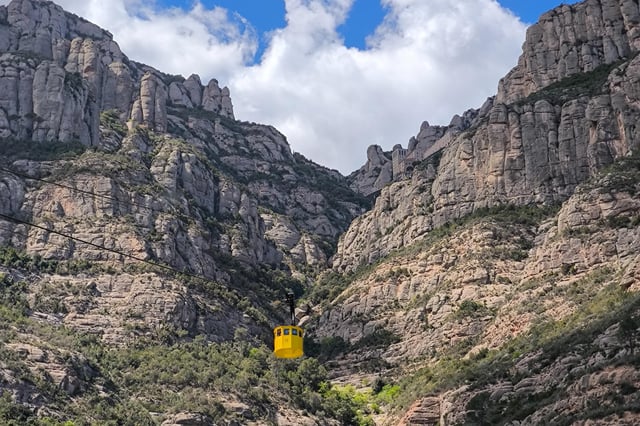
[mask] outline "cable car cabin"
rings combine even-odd
[[[303,356],[303,328],[294,325],[296,322],[294,304],[295,304],[293,291],[287,294],[286,300],[289,306],[291,321],[291,325],[286,325],[278,326],[273,330],[274,334],[274,353],[277,358],[284,358],[291,359]]]
[[[274,353],[277,358],[287,358],[292,359],[301,357],[303,354],[303,329],[300,327],[292,325],[288,325],[284,326],[279,326],[274,329]]]

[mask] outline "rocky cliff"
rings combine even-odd
[[[572,75],[593,71],[600,66],[628,59],[640,49],[638,24],[640,20],[637,3],[633,0],[608,1],[594,0],[586,0],[573,5],[563,5],[542,15],[538,23],[528,29],[523,51],[516,67],[500,81],[497,98],[498,103],[511,103],[524,98],[553,83]]]
[[[402,240],[412,240],[433,228],[470,213],[479,208],[504,204],[555,203],[564,201],[573,193],[577,185],[595,174],[597,170],[637,150],[640,141],[636,126],[639,115],[637,86],[640,61],[627,33],[635,34],[634,28],[625,29],[620,37],[610,42],[611,25],[634,25],[634,9],[629,2],[611,2],[588,1],[572,6],[564,6],[544,15],[539,23],[530,28],[519,65],[501,80],[498,96],[476,112],[473,120],[465,120],[468,129],[449,126],[440,139],[432,137],[428,146],[437,148],[424,152],[399,187],[384,189],[376,207],[369,215],[380,224],[373,227],[389,235],[382,241],[377,239],[358,242],[363,231],[355,225],[343,236],[336,262],[337,267],[352,269],[365,259],[370,260],[402,244]],[[568,44],[547,42],[552,34],[572,34],[572,51],[584,51],[579,64],[596,64],[570,68],[555,65]],[[536,85],[521,83],[522,75],[541,82]],[[615,55],[602,45],[621,44]],[[414,193],[398,196],[404,186]],[[362,217],[356,224],[373,222]],[[528,85],[537,89],[515,90]],[[593,18],[586,19],[587,12],[594,13]],[[605,16],[610,25],[601,22]],[[505,87],[514,87],[511,94]]]
[[[2,85],[0,104],[0,136],[38,141],[57,140],[64,142],[77,140],[88,146],[98,146],[100,142],[99,128],[101,111],[114,110],[123,121],[130,120],[131,126],[141,124],[163,133],[167,128],[167,103],[188,107],[199,107],[225,117],[234,118],[228,88],[221,89],[215,79],[204,88],[196,75],[187,79],[165,75],[149,67],[131,62],[120,50],[110,33],[81,18],[67,13],[54,4],[43,5],[36,1],[15,1],[0,8],[0,81]]]
[[[126,58],[109,33],[47,1],[16,0],[0,8],[0,291],[2,329],[0,367],[0,412],[22,413],[28,417],[85,420],[91,410],[97,423],[112,421],[131,407],[134,424],[228,421],[233,418],[276,421],[276,413],[296,425],[314,419],[277,387],[278,376],[272,375],[266,348],[273,324],[283,321],[287,313],[280,301],[290,288],[300,294],[333,254],[338,236],[366,206],[366,199],[349,189],[345,177],[292,152],[284,136],[271,126],[236,121],[229,92],[214,79],[204,86],[198,76],[172,76]],[[238,380],[236,372],[245,371],[243,388],[219,381],[221,370],[203,382],[170,374],[138,389],[134,398],[123,395],[135,370],[115,378],[110,362],[143,356],[135,351],[146,351],[145,362],[158,362],[154,372],[179,363],[181,369],[192,368],[167,356],[202,356],[203,344],[214,362],[197,368],[203,371],[225,363],[235,370],[228,380]],[[244,392],[257,381],[269,382],[272,397]],[[91,395],[105,391],[111,396],[101,411],[91,409]],[[160,414],[151,420],[150,409],[128,405],[150,396]],[[175,385],[200,402],[173,399],[166,391]],[[239,365],[253,347],[256,365]],[[118,368],[123,372],[140,363],[127,361]],[[166,387],[155,388],[164,379]]]
[[[0,135],[6,140],[18,141],[78,143],[95,150],[129,156],[148,174],[132,178],[174,192],[184,186],[190,199],[209,213],[218,216],[239,214],[257,227],[255,234],[265,234],[259,228],[266,218],[270,226],[267,235],[282,248],[297,252],[296,262],[321,263],[326,257],[317,244],[327,246],[360,210],[361,199],[346,191],[347,202],[322,185],[329,182],[339,191],[342,177],[337,173],[315,165],[302,157],[293,155],[284,137],[272,127],[234,121],[229,91],[213,79],[204,87],[196,74],[187,78],[166,75],[150,67],[130,61],[120,50],[109,33],[53,4],[34,1],[15,1],[0,9],[2,67],[0,71]],[[96,183],[104,193],[117,194],[116,182]],[[262,254],[246,256],[253,263],[263,261]],[[259,219],[255,210],[259,204],[267,207]],[[88,158],[88,169],[101,160]],[[84,189],[91,191],[95,189],[90,182]],[[23,171],[37,172],[31,166]],[[221,172],[205,170],[211,166]],[[315,181],[301,182],[311,176]],[[283,216],[296,217],[292,222]],[[297,189],[283,192],[284,187]]]
[[[640,8],[634,1],[589,0],[570,6],[565,5],[547,13],[529,30],[518,65],[499,83],[498,94],[459,126],[422,126],[426,149],[418,150],[414,139],[407,150],[397,146],[386,161],[371,147],[368,165],[350,177],[360,192],[380,191],[372,210],[357,218],[341,237],[333,263],[333,274],[339,274],[341,291],[323,309],[315,325],[324,355],[333,361],[336,380],[352,383],[384,383],[398,391],[394,414],[379,421],[389,424],[582,424],[589,419],[606,424],[632,424],[638,421],[636,390],[639,384],[635,349],[638,327],[638,260],[633,246],[638,239],[638,97],[639,65],[637,40]],[[363,175],[375,162],[393,170],[395,158],[405,159],[411,151],[420,154],[409,162],[398,162],[402,175],[384,172]],[[599,400],[604,395],[616,395],[614,404]],[[335,282],[332,274],[323,283]]]
[[[640,270],[640,165],[637,132],[640,68],[635,38],[640,26],[640,5],[628,0],[590,0],[551,11],[529,30],[520,62],[500,83],[497,96],[438,127],[425,122],[406,149],[399,145],[389,152],[369,147],[367,164],[347,179],[292,152],[284,136],[270,126],[234,120],[229,92],[213,80],[204,87],[198,76],[171,76],[126,58],[107,32],[45,1],[17,0],[0,9],[0,417],[21,424],[254,424],[441,424],[638,424],[638,350]],[[306,359],[281,363],[270,354],[270,326],[285,318],[281,297],[288,288],[305,297]],[[348,187],[377,198],[367,213],[366,200]]]
[[[356,384],[378,380],[397,385],[403,390],[396,402],[400,413],[409,410],[403,424],[455,424],[485,422],[490,424],[510,418],[529,424],[545,424],[569,418],[584,419],[583,406],[597,406],[600,394],[617,393],[620,386],[636,389],[639,384],[637,367],[626,366],[620,381],[597,380],[636,360],[632,344],[619,331],[628,316],[633,331],[640,325],[637,315],[640,265],[636,246],[639,239],[637,189],[640,182],[636,160],[582,185],[560,208],[506,207],[484,210],[429,233],[425,238],[395,250],[368,268],[360,268],[348,278],[348,287],[321,313],[315,332],[321,341],[337,340],[350,349],[333,360],[336,379]],[[636,418],[635,397],[614,403],[608,410]],[[532,395],[540,399],[526,411],[519,406]],[[385,423],[394,424],[401,419],[391,416]],[[604,424],[617,424],[613,418]]]
[[[640,19],[635,0],[613,2],[592,0],[570,5],[563,5],[542,15],[538,23],[529,28],[518,65],[500,80],[495,103],[509,105],[526,100],[529,96],[568,77],[600,70],[611,64],[626,61],[637,54],[639,45],[638,23]],[[477,118],[487,117],[488,110],[494,101],[490,100],[478,110],[469,110],[461,116],[455,116],[448,126],[430,126],[426,121],[421,127],[419,134],[411,139],[406,150],[397,155],[403,159],[407,155],[408,161],[399,161],[392,174],[377,166],[380,156],[370,155],[376,151],[370,151],[367,164],[350,176],[353,182],[352,186],[366,194],[379,190],[386,184],[403,176],[407,167],[411,168],[414,161],[420,161],[433,153],[432,147],[436,141],[441,140],[438,150],[449,144],[443,140],[444,134],[455,134],[477,125]]]
[[[419,133],[410,139],[406,149],[399,144],[395,145],[391,152],[384,152],[380,146],[374,145],[370,146],[367,151],[367,161],[365,165],[348,176],[352,188],[362,194],[369,196],[378,192],[388,184],[395,181],[403,180],[412,175],[414,168],[424,160],[445,148],[457,135],[473,126],[477,126],[486,115],[493,104],[494,98],[489,98],[481,108],[468,110],[462,116],[455,115],[448,126],[432,126],[426,121],[422,123]]]

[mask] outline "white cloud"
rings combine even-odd
[[[157,8],[154,0],[56,0],[55,3],[111,32],[123,51],[130,59],[151,65],[166,73],[183,74],[199,73],[202,77],[217,78],[222,82],[229,80],[236,71],[252,61],[258,46],[258,37],[254,29],[239,16],[225,9],[218,7],[208,10],[199,1],[195,1],[192,8],[186,12],[178,8],[164,9]],[[10,0],[0,0],[0,4],[8,4]]]
[[[342,7],[330,8],[335,2],[288,0],[287,5],[287,27],[275,32],[261,64],[241,70],[230,81],[237,117],[274,124],[287,136],[293,148],[320,163],[348,173],[365,163],[367,145],[378,144],[387,149],[398,143],[406,145],[410,136],[416,134],[422,121],[448,124],[452,116],[472,107],[479,107],[486,98],[495,93],[498,81],[516,62],[524,36],[524,27],[518,19],[491,0],[429,0],[383,0],[389,12],[384,22],[369,39],[369,49],[363,50],[346,48],[334,30],[344,21],[344,8],[351,2],[341,2]]]
[[[131,59],[147,63],[165,72],[187,75],[196,72],[205,80],[213,78],[230,87],[237,119],[273,124],[287,136],[293,149],[321,164],[348,173],[365,163],[367,146],[377,143],[387,150],[397,143],[407,144],[409,137],[416,134],[423,120],[447,125],[453,115],[481,105],[485,98],[495,93],[498,81],[516,63],[524,36],[524,25],[494,0],[380,0],[389,12],[384,21],[369,38],[366,51],[346,47],[336,29],[347,19],[353,0],[286,0],[286,27],[273,31],[260,63],[250,64],[257,49],[257,36],[253,28],[236,15],[221,8],[207,9],[198,2],[187,12],[178,9],[158,10],[150,0],[57,0],[63,7],[94,22],[112,32],[123,50]]]

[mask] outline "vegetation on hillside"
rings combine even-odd
[[[604,266],[578,275],[577,271],[568,268],[544,275],[539,279],[515,284],[513,292],[541,291],[540,300],[533,298],[518,308],[539,317],[532,329],[497,349],[470,352],[480,341],[480,336],[474,336],[438,353],[435,363],[425,361],[407,366],[406,371],[394,370],[394,375],[382,378],[397,389],[389,403],[398,414],[407,410],[416,400],[466,386],[473,392],[480,392],[468,404],[467,410],[475,414],[469,418],[476,424],[505,424],[511,421],[521,421],[532,413],[567,397],[565,387],[559,387],[544,394],[523,395],[516,400],[492,401],[490,388],[505,382],[516,384],[522,379],[541,372],[568,355],[570,350],[577,348],[586,359],[601,350],[594,340],[612,327],[619,327],[619,335],[626,343],[627,353],[623,358],[609,352],[603,365],[589,367],[586,373],[595,372],[617,365],[640,365],[636,345],[640,323],[640,295],[623,290],[616,280],[620,275],[610,267]],[[534,237],[514,239],[508,228],[535,230],[542,222],[556,216],[560,206],[518,206],[506,205],[481,210],[432,231],[420,241],[395,251],[372,265],[362,265],[356,272],[347,274],[327,273],[312,293],[315,298],[320,295],[334,299],[356,281],[371,275],[383,264],[403,265],[403,260],[417,256],[461,231],[485,222],[504,228],[505,242],[496,234],[496,245],[487,254],[490,259],[506,259],[520,261],[528,257]],[[593,400],[594,407],[567,420],[597,419],[608,415],[640,411],[640,399],[633,396],[635,388],[627,382],[612,403],[597,406],[598,400]],[[309,342],[309,350],[321,359],[330,360],[359,349],[338,337],[330,337]],[[609,182],[624,182],[615,186],[629,193],[637,186],[635,162],[631,158],[604,171]],[[472,300],[464,300],[451,315],[452,320],[470,319],[496,315],[494,310]],[[561,297],[573,311],[568,317],[557,319],[545,317],[542,302]],[[538,361],[534,371],[528,376],[515,367],[529,356]],[[402,273],[402,268],[395,267],[389,273]],[[577,380],[581,374],[566,380]],[[568,282],[557,283],[563,277]],[[549,418],[550,423],[558,420]],[[611,177],[619,172],[621,176]]]
[[[398,383],[399,389],[391,403],[402,411],[407,409],[416,399],[458,388],[463,385],[470,386],[470,390],[482,391],[469,401],[466,409],[476,413],[473,419],[478,424],[507,424],[512,421],[522,421],[530,414],[561,399],[566,398],[567,387],[558,387],[540,394],[523,393],[516,399],[495,401],[490,398],[490,386],[506,382],[515,384],[524,378],[540,373],[569,354],[569,350],[577,350],[584,359],[601,351],[595,339],[616,324],[629,352],[623,358],[614,353],[606,355],[604,361],[590,367],[580,374],[605,370],[610,366],[629,364],[640,365],[640,353],[634,350],[639,335],[640,321],[640,295],[626,292],[613,283],[599,291],[593,299],[586,301],[574,314],[559,320],[542,320],[527,333],[517,337],[497,350],[483,350],[472,355],[463,357],[455,348],[440,356],[434,365],[421,368],[416,372],[405,376]],[[609,414],[640,411],[640,399],[636,393],[635,397],[619,398],[609,404],[601,404],[596,400],[591,401],[598,407],[564,420],[569,424],[573,421],[601,418]],[[516,367],[526,357],[530,358],[533,371],[524,372]],[[635,389],[620,389],[624,396],[630,396]],[[569,381],[578,379],[581,375],[564,378]]]
[[[101,263],[79,259],[59,260],[32,256],[5,245],[0,250],[0,424],[63,426],[86,425],[156,425],[170,415],[182,412],[199,413],[214,422],[261,422],[276,425],[276,412],[286,406],[308,416],[331,419],[345,425],[373,425],[372,417],[386,407],[405,411],[415,400],[465,386],[475,394],[464,406],[474,424],[502,424],[525,420],[531,413],[569,396],[566,387],[551,387],[541,392],[494,401],[488,388],[504,381],[516,383],[528,374],[540,374],[560,360],[570,348],[578,348],[584,358],[600,353],[595,338],[616,326],[625,354],[616,357],[605,354],[601,364],[584,366],[587,373],[618,365],[640,365],[638,342],[640,295],[625,292],[615,281],[615,271],[606,266],[578,276],[573,264],[513,287],[524,292],[545,288],[546,296],[564,296],[573,310],[566,318],[544,318],[544,308],[534,302],[520,308],[522,313],[540,315],[531,329],[497,349],[470,351],[478,342],[479,334],[440,350],[436,359],[410,366],[398,377],[380,377],[372,383],[362,383],[363,389],[332,384],[324,364],[350,352],[383,350],[403,340],[401,336],[381,326],[352,343],[336,336],[315,340],[311,334],[306,335],[304,360],[286,361],[275,359],[267,343],[272,336],[251,336],[240,326],[233,340],[222,343],[209,342],[203,334],[165,326],[144,334],[131,329],[132,343],[111,346],[102,340],[100,329],[86,334],[51,321],[69,312],[61,294],[79,290],[46,288],[46,294],[33,294],[33,284],[47,275],[82,275],[87,278],[124,271],[133,273],[152,270],[164,277],[179,278],[185,287],[206,299],[227,303],[267,331],[273,318],[282,318],[286,313],[278,299],[289,289],[309,304],[324,307],[341,302],[340,295],[357,281],[372,276],[380,265],[416,256],[479,223],[490,223],[498,229],[495,246],[480,253],[494,260],[521,261],[528,258],[534,238],[510,238],[510,228],[534,229],[558,212],[558,206],[523,206],[504,205],[479,210],[427,232],[420,241],[394,251],[374,264],[364,264],[348,274],[328,270],[310,290],[284,268],[249,265],[215,249],[209,254],[228,280],[222,284],[194,274],[168,270],[167,264],[131,264],[118,271]],[[0,139],[0,150],[5,160],[64,161],[53,173],[55,180],[83,173],[108,176],[132,194],[159,197],[165,189],[150,174],[153,159],[165,164],[174,152],[195,157],[208,171],[216,185],[226,178],[248,193],[253,182],[264,182],[284,195],[305,186],[325,199],[329,221],[339,229],[346,227],[354,209],[369,207],[369,200],[351,191],[345,179],[295,153],[290,163],[277,164],[247,172],[234,169],[228,159],[241,155],[253,161],[261,158],[246,141],[260,132],[256,124],[236,121],[199,108],[170,107],[169,129],[180,137],[168,139],[141,127],[130,133],[115,110],[102,111],[100,118],[102,129],[119,137],[138,136],[148,143],[148,152],[102,151],[75,143],[39,143],[10,139]],[[620,61],[551,84],[515,105],[545,100],[556,104],[580,97],[605,93],[607,78],[617,69],[623,74],[625,65]],[[633,383],[622,382],[616,392],[600,400],[588,400],[584,411],[564,419],[565,424],[629,411],[640,412],[640,394]],[[187,194],[179,194],[185,199],[177,218],[189,224],[197,222],[201,230],[217,239],[241,228],[239,214],[214,216]],[[603,191],[638,193],[640,178],[638,157],[629,157],[603,170],[606,177],[593,184]],[[496,317],[496,309],[470,299],[461,301],[447,319],[460,322]],[[214,145],[214,134],[208,131],[201,144],[191,143],[194,134],[176,124],[201,119],[221,128],[221,136],[244,146],[234,153],[234,143]],[[79,383],[70,391],[19,344],[28,345],[45,353],[43,359],[60,367]],[[640,215],[610,218],[603,224],[610,228],[637,227]],[[315,240],[329,258],[336,250],[336,239],[315,235]],[[255,195],[264,211],[288,215],[289,209]],[[82,79],[78,73],[67,73],[64,83],[72,90],[82,89]],[[410,276],[408,268],[394,267],[381,280]],[[419,169],[440,164],[441,151],[415,166]],[[161,238],[155,229],[139,231],[148,242]],[[23,390],[35,398],[20,405],[13,398]],[[561,275],[575,277],[569,284],[547,286]],[[524,374],[517,366],[529,357],[533,360]],[[410,308],[425,302],[426,294],[410,302]],[[588,231],[570,230],[569,238]],[[168,82],[182,77],[165,76]],[[176,180],[177,191],[185,188]]]
[[[9,392],[5,390],[0,397],[0,423],[5,424],[62,425],[157,424],[153,412],[170,414],[185,411],[204,414],[213,421],[259,419],[275,425],[274,414],[279,407],[288,406],[322,417],[338,419],[343,424],[363,425],[370,424],[367,415],[367,401],[360,400],[353,390],[330,386],[326,371],[316,359],[308,357],[297,361],[276,360],[268,348],[259,342],[248,342],[240,335],[236,341],[218,344],[205,341],[201,336],[180,339],[167,343],[151,338],[140,338],[132,345],[119,347],[106,345],[98,335],[79,332],[34,320],[27,314],[32,310],[27,300],[27,283],[13,278],[11,274],[3,273],[0,277],[0,370],[7,370],[19,375],[21,382],[43,396],[47,406],[48,417],[12,402]],[[54,354],[54,358],[76,374],[83,381],[82,390],[71,396],[61,390],[44,371],[37,369],[8,346],[15,342],[30,343]],[[238,414],[221,401],[236,400],[247,408]]]
[[[79,141],[64,143],[58,141],[54,142],[37,142],[11,138],[0,138],[0,149],[3,161],[10,161],[18,159],[25,159],[37,161],[49,161],[74,158],[80,155],[86,151],[87,147],[81,144]]]
[[[540,100],[546,100],[553,104],[560,104],[581,97],[591,97],[605,93],[607,89],[605,84],[611,72],[619,68],[618,73],[623,74],[625,71],[625,64],[628,64],[638,54],[634,54],[632,57],[622,60],[607,64],[603,64],[588,72],[578,73],[571,75],[549,85],[530,95],[524,99],[516,103],[519,105],[532,104]]]

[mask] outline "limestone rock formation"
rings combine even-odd
[[[25,191],[24,182],[14,176],[5,174],[0,174],[0,197],[3,201],[2,205],[0,208],[0,213],[7,214],[13,214],[18,212],[24,201]]]
[[[151,129],[161,132],[166,131],[167,125],[166,106],[168,95],[164,84],[160,78],[151,73],[145,73],[141,81],[139,98],[133,103],[131,117],[133,124],[145,124]]]
[[[328,193],[321,195],[300,181],[299,169],[308,167],[308,160],[294,157],[284,137],[272,127],[245,124],[235,125],[230,93],[213,78],[205,87],[196,74],[186,79],[179,76],[168,76],[148,66],[130,61],[121,51],[108,32],[64,11],[54,4],[32,0],[18,0],[0,8],[4,17],[0,26],[7,36],[0,58],[0,126],[0,137],[44,143],[54,141],[84,144],[113,152],[123,149],[142,162],[156,148],[160,155],[152,162],[150,170],[162,185],[173,191],[189,188],[189,194],[211,214],[243,215],[247,227],[244,231],[222,239],[219,247],[249,262],[278,263],[281,256],[274,251],[270,243],[258,243],[266,230],[257,212],[258,202],[297,218],[294,226],[301,232],[333,239],[343,230],[348,220],[361,212],[358,203],[337,203]],[[217,176],[197,175],[205,167],[202,163],[194,167],[198,155],[180,150],[169,151],[171,144],[156,145],[136,132],[139,125],[156,133],[177,132],[195,146],[203,148],[205,139],[214,138],[214,145],[206,148],[218,166],[232,170],[232,180],[226,180],[220,189]],[[296,241],[292,261],[325,264],[327,257],[314,238]],[[262,174],[268,181],[274,172],[285,177],[284,186],[299,186],[293,191],[282,191],[282,186],[247,177]],[[249,183],[251,195],[241,192],[232,181],[238,178]],[[325,169],[312,170],[337,182],[343,178]],[[212,181],[212,188],[197,188]],[[326,185],[321,191],[329,191],[333,185]],[[178,181],[187,186],[180,189]],[[251,159],[246,153],[256,153]]]
[[[392,163],[389,157],[385,154],[380,146],[376,145],[371,145],[367,151],[367,163],[360,169],[352,173],[349,178],[353,181],[352,188],[365,195],[369,195],[379,190],[392,181],[393,176],[392,167]]]
[[[485,119],[493,104],[493,98],[489,98],[480,109],[470,109],[461,116],[455,115],[448,126],[432,126],[426,121],[422,123],[418,134],[410,139],[406,149],[399,144],[395,145],[390,153],[384,153],[381,147],[375,145],[368,148],[367,153],[367,163],[348,177],[354,190],[368,196],[376,193],[389,183],[409,178],[412,176],[415,166],[447,147],[454,137],[473,126],[478,125],[481,120]]]
[[[564,5],[542,15],[539,22],[529,28],[518,65],[500,81],[495,104],[513,106],[518,102],[522,106],[529,103],[527,97],[565,78],[581,73],[601,71],[609,65],[619,62],[627,62],[635,56],[638,50],[638,8],[634,1],[589,0],[572,5]],[[408,166],[415,160],[419,161],[435,152],[421,145],[428,146],[441,139],[445,128],[433,127],[425,123],[418,136],[410,141],[408,150],[401,155],[411,160],[403,162]],[[612,105],[612,114],[626,114],[633,101],[621,108],[626,112],[618,111],[621,107],[618,97],[615,102],[604,99],[594,101]],[[461,131],[473,125],[473,121],[454,117],[449,127]],[[569,109],[557,112],[554,124],[557,128],[563,115],[567,121],[576,105],[555,105]],[[481,118],[487,116],[489,105],[485,104],[477,114]],[[616,90],[616,77],[611,75],[612,90]],[[394,171],[394,176],[401,177],[405,169]],[[437,150],[443,149],[448,143],[443,140]],[[519,117],[525,112],[515,108],[515,112]],[[513,132],[513,122],[509,121],[509,132]],[[535,108],[532,113],[537,115],[542,112]],[[583,121],[583,117],[576,117],[576,121]],[[538,120],[531,125],[538,126]],[[627,122],[621,126],[630,126]],[[524,132],[523,138],[529,136]],[[497,111],[492,113],[494,118]],[[417,154],[411,155],[414,150]]]
[[[222,116],[230,118],[233,118],[233,110],[229,91],[227,87],[220,89],[217,80],[213,79],[208,84],[203,91],[202,106],[205,110],[218,113]]]
[[[336,362],[351,366],[335,372],[342,381],[372,380],[377,376],[392,377],[407,364],[427,366],[437,371],[443,355],[468,359],[480,373],[489,367],[481,362],[486,352],[495,351],[498,360],[514,344],[535,341],[542,332],[545,339],[558,338],[553,354],[575,347],[564,347],[563,339],[574,339],[579,348],[557,359],[549,358],[546,346],[514,360],[512,370],[492,370],[472,387],[462,384],[454,390],[419,398],[404,416],[401,424],[433,424],[490,423],[513,416],[528,424],[553,423],[563,418],[582,418],[584,404],[597,404],[598,396],[619,386],[638,387],[638,368],[628,365],[633,344],[621,341],[619,329],[625,310],[592,326],[583,316],[602,301],[622,297],[629,301],[631,315],[637,316],[637,293],[640,289],[638,205],[639,170],[637,157],[616,163],[614,168],[581,185],[556,213],[551,209],[548,217],[535,220],[537,207],[488,210],[442,230],[429,233],[420,241],[411,241],[370,267],[359,270],[345,291],[323,310],[314,332],[322,338],[341,338],[353,348]],[[520,412],[506,405],[551,390],[551,402],[541,399],[535,411]],[[625,416],[632,425],[639,417],[630,408]],[[571,326],[577,320],[587,331],[575,331]],[[481,399],[485,408],[479,412],[475,403]],[[625,399],[621,406],[631,407],[633,399]],[[393,417],[386,424],[396,424],[401,420]],[[611,418],[602,424],[615,424],[618,420]],[[362,346],[366,342],[377,342],[378,346]],[[596,384],[595,377],[610,377]],[[563,397],[569,388],[571,397]]]
[[[213,79],[204,87],[198,76],[171,76],[126,58],[109,33],[47,1],[16,0],[0,8],[0,148],[0,255],[0,297],[2,330],[0,338],[0,399],[32,417],[71,417],[66,403],[72,397],[84,405],[91,394],[118,392],[101,386],[109,381],[107,371],[89,371],[114,353],[125,356],[148,346],[154,355],[173,347],[178,351],[199,340],[207,350],[234,348],[242,359],[253,346],[259,348],[260,358],[247,372],[269,371],[265,337],[270,335],[272,324],[285,322],[287,315],[276,303],[291,288],[304,289],[315,274],[326,267],[339,235],[364,208],[367,201],[349,188],[345,177],[292,152],[284,136],[271,126],[235,121],[229,90]],[[217,394],[209,388],[199,398],[209,400],[204,412],[222,417],[272,421],[276,410],[291,424],[317,423],[298,406],[280,410],[273,408],[285,404],[271,396]],[[162,408],[155,421],[167,424],[210,424],[213,420],[179,401],[180,410]],[[30,325],[19,332],[4,313],[4,307]],[[141,404],[130,411],[147,421],[151,416]],[[81,357],[88,347],[104,351],[88,361]],[[46,334],[73,336],[46,343]],[[194,379],[186,387],[208,388]],[[108,402],[103,414],[121,402]],[[250,404],[259,398],[268,409]]]
[[[212,424],[212,420],[208,418],[205,415],[186,412],[182,412],[174,415],[169,419],[165,420],[160,426],[207,426]]]
[[[637,41],[640,7],[635,1],[588,0],[571,6],[564,5],[548,13],[528,31],[520,63],[500,83],[498,95],[467,116],[455,117],[447,129],[423,124],[419,136],[411,140],[407,150],[394,146],[393,178],[381,190],[372,210],[357,218],[340,238],[332,271],[345,273],[344,290],[324,308],[313,329],[319,340],[335,338],[350,349],[334,359],[336,380],[354,384],[402,375],[404,388],[448,389],[415,395],[414,403],[403,406],[408,412],[385,419],[386,424],[551,424],[562,421],[587,423],[597,417],[602,424],[633,424],[639,420],[633,395],[639,384],[634,352],[638,337],[638,231],[638,148],[638,82],[640,78]],[[449,369],[475,372],[445,386],[437,379]],[[600,398],[628,388],[612,406]],[[422,155],[407,174],[411,150]],[[557,206],[544,219],[538,217],[541,206]],[[607,406],[597,415],[583,407]],[[621,340],[623,326],[631,329],[626,343]],[[525,400],[531,402],[528,410],[518,410]]]
[[[409,409],[398,425],[404,426],[419,425],[434,425],[439,423],[441,419],[441,402],[440,398],[429,397],[415,402]]]
[[[500,81],[496,102],[509,104],[524,98],[552,83],[574,74],[592,71],[602,65],[628,59],[640,48],[640,33],[638,27],[640,16],[637,3],[632,0],[588,0],[572,5],[562,5],[542,15],[538,23],[528,28],[522,54],[516,67]]]
[[[132,119],[133,125],[144,124],[154,131],[163,132],[167,130],[167,102],[190,108],[202,108],[233,119],[233,109],[228,88],[220,88],[215,78],[204,88],[198,76],[173,81],[150,67],[130,61],[120,50],[110,33],[74,15],[69,14],[53,3],[46,4],[38,0],[14,0],[7,6],[0,6],[2,21],[0,25],[0,87],[0,136],[39,141],[78,141],[87,146],[100,145],[99,116],[101,111],[116,110],[121,120]]]
[[[367,164],[347,179],[292,152],[284,136],[271,126],[235,121],[229,91],[213,79],[205,87],[198,76],[171,76],[126,58],[108,33],[46,1],[16,0],[0,10],[0,214],[8,216],[0,221],[0,402],[17,416],[70,420],[87,409],[106,421],[175,424],[340,424],[369,415],[381,424],[637,424],[640,263],[640,174],[638,120],[640,65],[637,42],[640,6],[631,0],[589,0],[549,12],[529,31],[519,65],[501,81],[498,96],[438,127],[424,122],[406,149],[398,143],[389,153],[374,145],[367,150]],[[280,296],[291,289],[309,298],[296,312],[317,355],[296,363],[276,364],[267,346],[273,325],[287,320]],[[367,200],[348,188],[377,198],[366,213]],[[352,387],[330,389],[327,378]],[[356,398],[348,395],[362,386],[368,389]]]
[[[515,103],[492,102],[481,109],[486,116],[477,115],[474,127],[460,133],[449,132],[440,138],[420,168],[436,167],[436,174],[417,174],[409,184],[414,195],[399,198],[398,204],[390,209],[384,200],[379,201],[367,217],[397,216],[395,220],[384,223],[384,228],[376,226],[368,232],[384,233],[388,239],[399,241],[406,236],[405,227],[411,228],[414,238],[438,226],[464,216],[480,208],[502,204],[557,203],[566,200],[580,183],[588,179],[605,166],[636,151],[640,143],[640,135],[634,126],[639,118],[637,81],[640,77],[640,59],[635,56],[625,62],[584,75],[581,80],[566,80]],[[374,242],[367,241],[354,245],[352,236],[361,235],[363,230],[357,228],[360,223],[371,224],[364,216],[342,237],[336,265],[343,268],[345,256],[357,260],[346,267],[353,270],[364,259],[371,261],[378,257]],[[401,212],[415,209],[421,205],[429,214],[409,215],[405,223]],[[427,196],[415,190],[416,185],[429,192]]]
[[[188,94],[191,104],[196,107],[202,105],[202,97],[203,89],[202,84],[198,75],[192,74],[183,84]]]
[[[345,233],[341,235],[338,244],[338,249],[333,258],[333,267],[338,270],[345,271],[353,271],[360,265],[372,263],[388,254],[395,249],[408,245],[425,235],[428,231],[432,230],[435,224],[432,215],[434,202],[431,189],[435,175],[435,164],[427,160],[424,166],[414,171],[412,179],[395,182],[383,188],[376,199],[374,207],[369,211],[355,219]]]

